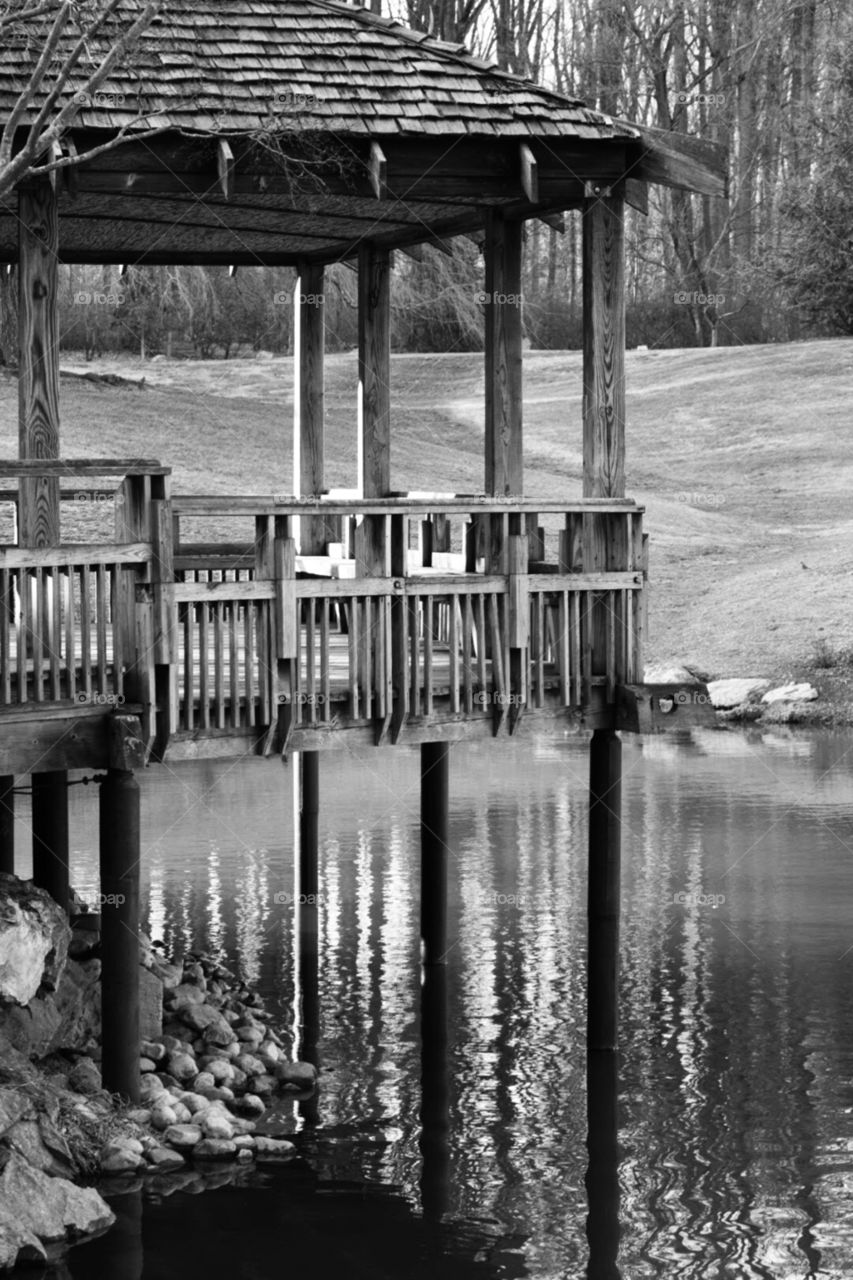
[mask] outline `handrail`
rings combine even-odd
[[[640,514],[645,510],[632,499],[579,499],[570,501],[547,499],[506,499],[485,495],[457,495],[454,499],[392,498],[329,500],[321,497],[208,495],[172,495],[173,514],[189,516],[216,515],[229,517],[262,516],[300,516],[452,514],[476,513],[481,514],[569,514],[574,512],[596,514],[634,512]]]
[[[62,567],[81,564],[97,565],[104,564],[116,564],[139,565],[148,563],[154,558],[151,543],[136,542],[120,544],[75,544],[67,543],[53,548],[27,548],[0,546],[0,569]]]
[[[163,466],[156,460],[135,458],[131,459],[32,459],[0,460],[0,479],[76,476],[133,475],[171,475],[171,468]]]

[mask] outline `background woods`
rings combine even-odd
[[[726,201],[654,187],[647,215],[627,211],[627,344],[679,346],[775,341],[853,332],[853,151],[847,126],[853,107],[853,9],[825,0],[697,0],[660,4],[631,0],[382,0],[381,11],[477,54],[616,115],[665,130],[691,132],[728,146],[731,190]],[[104,269],[77,266],[62,269],[62,344],[92,355],[111,350],[227,358],[249,350],[290,351],[294,276],[290,270],[171,267]],[[473,350],[482,346],[482,263],[476,243],[459,237],[450,257],[427,247],[418,259],[395,255],[393,342],[399,350]],[[527,224],[523,307],[525,334],[534,348],[577,346],[580,341],[580,229],[578,216],[568,213],[561,228],[538,222]],[[350,349],[356,342],[354,274],[341,264],[326,273],[326,317],[330,350]],[[0,360],[11,363],[15,328],[13,268],[0,291]]]

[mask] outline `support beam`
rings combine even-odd
[[[590,795],[588,845],[588,996],[587,1045],[590,1050],[616,1050],[618,1037],[618,976],[621,842],[621,742],[614,730],[593,731],[590,747]]]
[[[447,968],[442,964],[434,964],[423,968],[421,992],[421,1131],[419,1142],[422,1158],[422,1170],[420,1184],[422,1214],[427,1222],[440,1223],[449,1205],[450,1165],[449,1140],[450,1125],[449,1114],[450,1099],[448,1055]]]
[[[232,198],[234,191],[235,158],[231,146],[224,138],[219,138],[217,149],[217,162],[218,184],[222,195],[227,201]]]
[[[358,269],[358,346],[360,447],[359,451],[360,487],[364,498],[382,497],[390,491],[390,255],[389,250],[365,243],[359,250]],[[384,522],[367,517],[361,527],[358,551],[360,576],[382,576],[385,570]]]
[[[0,873],[15,874],[14,839],[15,805],[14,786],[15,780],[14,775],[1,775],[0,780]]]
[[[523,490],[522,408],[522,324],[521,299],[522,223],[505,221],[498,212],[491,212],[487,220],[485,248],[485,492],[490,495],[521,497]]]
[[[101,785],[100,804],[100,888],[103,900],[101,927],[102,979],[102,1075],[104,1088],[136,1103],[140,1096],[139,1046],[140,1024],[139,975],[140,794],[133,771],[111,767]]]
[[[447,883],[449,824],[449,774],[450,746],[446,743],[429,742],[421,745],[421,924],[422,960],[425,968],[446,963],[447,941]]]
[[[621,1226],[619,1218],[620,1198],[618,1131],[618,1055],[612,1052],[587,1050],[587,1109],[588,1131],[587,1144],[589,1157],[585,1180],[589,1209],[586,1226],[589,1249],[587,1280],[621,1280],[618,1259]]]
[[[307,751],[298,755],[301,778],[299,824],[299,901],[297,905],[299,950],[300,1029],[299,1058],[318,1067],[319,1017],[319,833],[319,752]],[[308,1112],[316,1113],[316,1099],[312,1098],[307,1105]]]
[[[521,143],[519,148],[521,185],[527,199],[532,203],[539,203],[539,190],[538,167],[536,159],[528,143]]]
[[[18,201],[19,247],[18,295],[19,381],[19,457],[23,459],[59,458],[59,365],[57,299],[58,226],[56,195],[49,180],[45,179],[19,187]],[[60,539],[59,481],[56,477],[20,480],[19,545],[27,547],[57,546]]]
[[[69,902],[68,774],[63,769],[49,772],[33,773],[32,780],[33,881],[39,887],[45,889],[67,914]]]
[[[371,187],[374,195],[379,201],[387,198],[387,164],[385,155],[378,142],[374,141],[371,144],[368,165],[368,169]]]
[[[324,327],[324,269],[320,263],[301,263],[297,280],[297,299],[294,406],[294,439],[297,443],[298,461],[294,469],[298,484],[296,491],[302,497],[320,495],[325,488]],[[329,537],[324,519],[307,515],[301,521],[300,532],[301,552],[308,555],[324,554]]]

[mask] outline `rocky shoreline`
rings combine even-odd
[[[0,1271],[55,1259],[68,1244],[109,1229],[115,1219],[102,1194],[144,1186],[162,1195],[177,1189],[198,1190],[242,1177],[255,1166],[292,1161],[297,1152],[270,1110],[276,1096],[309,1096],[316,1086],[317,1071],[311,1063],[290,1062],[258,996],[214,957],[196,954],[173,960],[143,937],[140,950],[142,1003],[141,1102],[130,1107],[103,1090],[100,1078],[98,916],[75,899],[70,923],[45,892],[10,875],[0,875]]]
[[[672,662],[646,667],[644,680],[648,684],[673,686],[673,699],[676,704],[699,700],[713,707],[718,725],[752,723],[763,725],[785,725],[821,726],[830,723],[853,723],[853,707],[832,704],[807,680],[790,678],[776,683],[765,677],[736,677],[711,680],[692,668]]]

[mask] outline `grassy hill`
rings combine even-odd
[[[802,674],[818,642],[828,651],[853,648],[853,434],[851,430],[853,340],[839,340],[764,347],[629,352],[627,359],[628,433],[628,493],[646,505],[652,557],[648,661],[680,659],[710,674]],[[145,390],[105,387],[69,379],[62,380],[63,455],[154,456],[173,466],[176,492],[290,492],[292,365],[288,359],[223,362],[105,360],[89,367],[147,380]],[[482,489],[482,357],[474,354],[393,357],[394,430],[391,485],[396,488]],[[525,416],[526,492],[531,496],[569,497],[581,494],[581,353],[531,353],[525,361]],[[356,358],[352,353],[327,359],[327,453],[329,486],[353,485],[356,465]],[[12,379],[0,381],[0,456],[14,456],[17,448],[17,387]],[[67,356],[63,368],[84,368]]]

